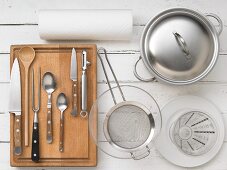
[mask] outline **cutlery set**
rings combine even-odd
[[[24,129],[24,143],[25,147],[29,147],[29,115],[30,117],[29,108],[29,70],[32,63],[36,57],[35,50],[31,47],[25,46],[27,47],[22,47],[19,51],[19,57],[14,59],[14,60],[11,72],[10,99],[9,108],[9,112],[15,114],[14,127],[14,145],[14,155],[21,155],[23,151],[22,142],[22,128],[23,122],[25,126]],[[40,66],[36,72],[33,67],[31,77],[32,78],[31,91],[32,101],[31,99],[32,110],[34,113],[33,120],[32,143],[31,154],[31,158],[33,162],[39,162],[40,158],[40,150],[39,119],[38,117],[41,106],[41,86],[47,95],[46,116],[46,142],[49,144],[53,143],[53,123],[52,98],[52,94],[58,87],[54,74],[50,72],[45,72],[43,75],[41,81],[41,70]],[[75,118],[78,114],[78,99],[77,88],[78,76],[77,68],[78,68],[76,52],[75,48],[72,48],[71,60],[70,77],[72,81],[72,108],[71,115]],[[86,75],[87,67],[91,63],[87,61],[87,50],[82,50],[81,63],[82,67],[81,72],[81,106],[81,110],[80,114],[82,118],[87,117],[87,73]],[[58,150],[62,153],[64,150],[64,112],[68,106],[68,100],[66,95],[62,92],[57,96],[56,105],[60,112],[59,143],[59,148]],[[21,107],[22,106],[21,97],[22,90],[21,85],[21,73],[20,66],[18,58],[24,67],[25,81],[24,87],[25,89],[24,95],[25,107],[23,114]],[[37,87],[36,88],[35,77],[38,77]],[[24,117],[24,123],[21,118],[22,112]],[[38,75],[34,75],[37,71]],[[37,90],[37,94],[36,96],[35,90]]]
[[[11,118],[11,150],[13,147],[13,155],[11,159],[14,165],[27,166],[32,165],[37,167],[36,161],[45,166],[96,166],[96,145],[107,154],[116,158],[138,160],[147,157],[154,142],[156,148],[164,158],[177,165],[185,167],[192,167],[201,165],[209,161],[217,154],[221,147],[224,139],[224,124],[219,110],[211,102],[195,97],[186,96],[174,100],[164,107],[161,112],[157,102],[148,92],[135,86],[120,85],[107,56],[107,52],[104,48],[96,49],[96,45],[82,45],[76,44],[74,48],[71,44],[63,45],[49,45],[17,46],[12,48],[11,58],[18,54],[14,61],[11,72],[10,101],[9,112],[14,114]],[[195,83],[205,77],[215,65],[219,52],[219,37],[223,29],[223,24],[220,18],[214,14],[201,14],[194,10],[183,8],[173,8],[162,12],[148,22],[145,27],[141,37],[141,43],[140,56],[134,66],[134,74],[137,79],[147,83],[156,80],[172,85],[183,85]],[[101,40],[128,39],[132,33],[133,24],[131,11],[111,10],[45,10],[40,12],[39,21],[40,37],[44,39],[88,39],[88,38]],[[96,75],[96,53],[100,60],[109,90],[105,91],[96,99],[97,86]],[[139,61],[143,61],[147,69],[153,76],[147,80],[137,73],[137,66]],[[29,143],[29,112],[31,108],[34,113],[33,123],[31,155],[27,155]],[[100,15],[97,19],[102,21],[102,17],[116,18],[117,23],[109,22],[93,27],[88,27],[97,20],[96,12]],[[103,54],[117,86],[111,86],[101,54]],[[32,107],[30,108],[29,70],[32,65]],[[67,108],[71,109],[68,115],[73,119],[79,115],[82,118],[74,124],[69,125],[68,121]],[[37,56],[37,51],[40,60],[38,66],[45,70],[42,76],[41,69],[35,70],[33,62]],[[71,24],[72,17],[77,21],[84,21],[79,24]],[[71,49],[71,61],[64,58]],[[24,69],[23,75],[20,74],[19,60]],[[62,22],[51,23],[58,16]],[[114,104],[108,109],[110,96]],[[216,27],[209,18],[215,19],[218,23]],[[97,119],[102,116],[98,123],[103,127],[97,129]],[[87,52],[94,57],[88,60]],[[59,135],[59,141],[55,142],[54,137]],[[123,32],[119,29],[122,25],[126,28]],[[124,24],[120,24],[119,17],[124,20]],[[39,124],[39,115],[44,121]],[[41,96],[41,85],[45,95]],[[37,88],[34,78],[38,77]],[[80,51],[81,57],[77,58],[78,51]],[[55,112],[60,113],[56,120]],[[22,134],[24,141],[24,146],[22,146]],[[70,72],[66,70],[70,64]],[[119,97],[114,93],[118,90]],[[21,79],[24,83],[21,89]],[[53,102],[56,102],[56,107],[53,107]],[[90,110],[88,119],[82,119],[88,117],[88,110]],[[60,27],[67,27],[68,31]],[[57,97],[52,93],[59,93]],[[97,136],[100,131],[103,135]],[[48,100],[41,101],[43,97]],[[37,71],[39,76],[34,76]],[[112,29],[104,29],[111,26]],[[64,135],[64,129],[68,132]],[[39,140],[45,140],[46,144]],[[103,113],[97,114],[98,110]],[[93,142],[89,141],[92,136]],[[87,28],[83,25],[89,24]],[[89,66],[91,71],[87,72]],[[67,87],[71,88],[69,93]],[[105,138],[97,139],[101,136]],[[90,132],[89,137],[88,128]]]

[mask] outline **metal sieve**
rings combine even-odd
[[[112,99],[113,99],[114,105],[107,113],[104,119],[103,128],[104,136],[111,146],[121,151],[130,153],[133,159],[141,159],[149,155],[150,151],[148,145],[154,137],[154,132],[155,124],[153,116],[150,110],[146,106],[141,103],[134,101],[127,101],[121,88],[111,65],[107,56],[106,50],[103,48],[98,49],[98,56],[101,62],[102,67],[108,84]],[[117,98],[114,93],[111,87],[109,79],[101,56],[100,55],[100,51],[103,51],[105,58],[113,76],[120,94],[122,101],[117,103]],[[141,153],[141,150],[145,149],[146,151]]]

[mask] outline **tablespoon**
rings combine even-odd
[[[58,96],[57,101],[57,106],[61,113],[60,118],[60,134],[59,149],[60,152],[63,152],[64,148],[64,114],[63,114],[64,112],[67,108],[68,104],[67,99],[64,93],[60,93]]]
[[[42,83],[43,89],[47,92],[48,96],[47,109],[47,135],[46,137],[47,141],[49,144],[52,143],[53,139],[52,130],[52,119],[51,102],[51,96],[54,91],[56,88],[56,83],[54,77],[54,75],[52,73],[48,72],[46,72],[43,77]]]

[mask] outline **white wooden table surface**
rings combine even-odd
[[[172,98],[181,95],[189,94],[202,96],[209,99],[219,107],[222,112],[227,124],[227,61],[227,0],[114,0],[110,1],[104,0],[51,0],[47,1],[43,0],[25,0],[21,1],[17,0],[0,0],[0,170],[17,169],[33,169],[31,168],[14,168],[10,167],[9,158],[9,115],[7,110],[9,94],[9,53],[11,44],[48,43],[62,43],[60,42],[47,42],[40,39],[38,34],[37,15],[39,9],[132,9],[134,18],[133,33],[133,38],[130,42],[110,41],[95,41],[89,42],[105,47],[108,51],[112,64],[121,83],[133,85],[143,88],[149,92],[154,96],[161,108]],[[187,7],[205,13],[214,13],[221,17],[224,24],[224,29],[220,37],[221,46],[219,58],[215,67],[208,77],[197,83],[192,85],[179,87],[164,85],[157,82],[151,83],[142,83],[135,79],[132,72],[134,64],[139,55],[139,42],[142,30],[149,19],[155,16],[157,13],[171,7]],[[115,159],[108,156],[101,152],[98,153],[98,166],[95,168],[33,168],[36,169],[43,169],[47,170],[52,169],[102,169],[113,170],[120,169],[141,170],[150,169],[157,170],[186,169],[174,165],[165,160],[154,148],[150,156],[142,161],[124,160]],[[210,162],[202,166],[191,169],[208,170],[227,170],[227,134],[221,152]],[[99,64],[98,75],[98,94],[107,88],[105,83],[105,79]],[[148,76],[149,75],[141,64],[140,72]],[[88,43],[88,41],[82,41]]]

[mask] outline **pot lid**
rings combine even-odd
[[[162,13],[157,16],[146,25],[141,41],[141,49],[144,62],[148,69],[160,79],[175,84],[186,84],[194,82],[203,77],[209,72],[215,63],[218,55],[218,49],[219,45],[217,31],[205,17],[194,11],[186,9],[171,9]]]

